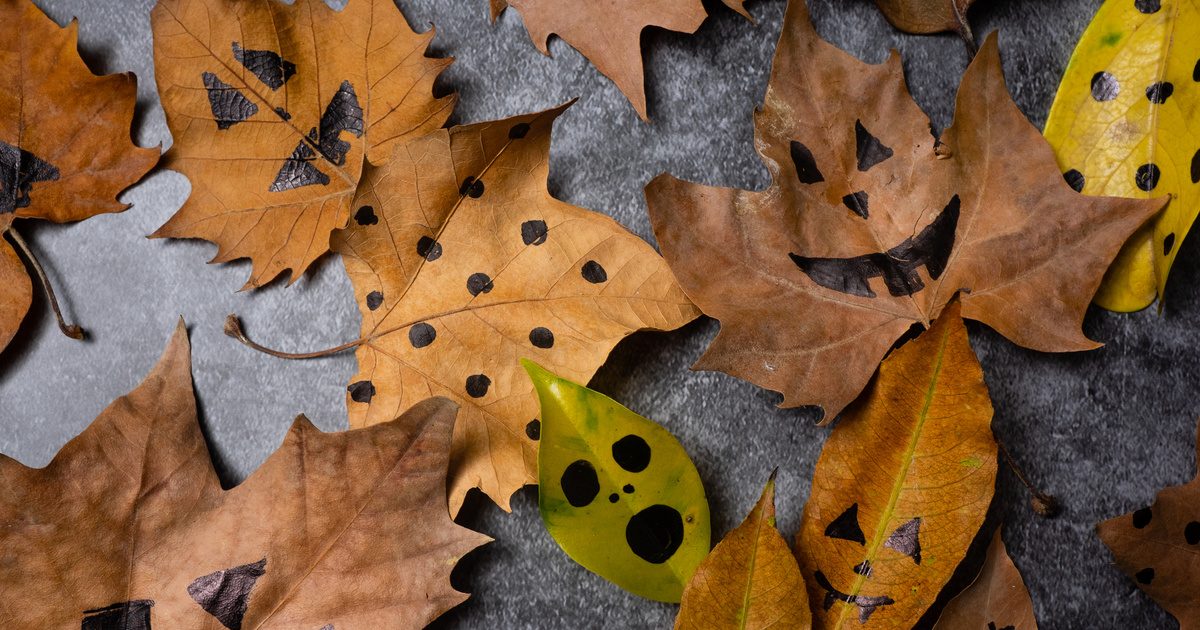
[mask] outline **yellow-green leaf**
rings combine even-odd
[[[1200,126],[1194,122],[1200,97],[1200,52],[1194,44],[1200,40],[1200,5],[1190,0],[1108,0],[1098,11],[1077,45],[1058,91],[1044,133],[1054,150],[1068,183],[1085,194],[1144,198],[1170,195],[1170,202],[1159,216],[1133,235],[1114,262],[1094,300],[1108,310],[1127,312],[1143,309],[1162,296],[1168,273],[1183,240],[1197,215],[1200,198]]]
[[[541,441],[538,464],[540,510],[545,526],[565,552],[579,564],[634,594],[659,601],[678,602],[691,575],[710,550],[710,521],[708,503],[697,470],[679,442],[661,426],[634,413],[607,396],[557,376],[529,360],[521,360],[537,390],[541,405]]]

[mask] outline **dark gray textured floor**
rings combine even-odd
[[[31,465],[43,465],[112,399],[133,387],[151,367],[179,313],[191,323],[196,386],[218,467],[229,485],[245,477],[277,446],[295,413],[304,412],[325,430],[345,427],[344,387],[353,370],[353,356],[287,363],[250,352],[220,334],[223,315],[238,311],[254,334],[268,344],[297,350],[323,347],[357,336],[359,318],[342,265],[330,256],[293,289],[275,285],[255,293],[234,293],[249,272],[246,265],[206,266],[212,245],[143,239],[177,209],[189,190],[184,177],[161,171],[127,194],[133,210],[74,226],[25,226],[75,316],[94,336],[82,345],[59,336],[44,305],[36,305],[18,340],[0,358],[0,451]],[[1002,472],[993,517],[1004,522],[1008,549],[1025,575],[1043,628],[1170,628],[1175,623],[1117,571],[1092,529],[1096,521],[1149,504],[1159,486],[1187,481],[1193,474],[1200,304],[1192,287],[1200,283],[1200,251],[1190,239],[1172,276],[1165,315],[1092,313],[1086,330],[1107,347],[1081,355],[1043,355],[1019,349],[982,326],[971,327],[996,409],[994,429],[1035,480],[1064,501],[1065,513],[1051,522],[1033,516],[1012,473]],[[553,59],[538,55],[512,10],[490,26],[485,0],[400,0],[414,25],[438,24],[437,52],[457,57],[441,84],[462,94],[455,121],[472,122],[548,107],[576,96],[583,97],[556,125],[550,187],[561,199],[612,215],[638,234],[651,238],[641,187],[659,171],[713,184],[760,188],[768,179],[752,148],[751,110],[762,94],[784,6],[783,0],[751,1],[756,26],[711,1],[712,16],[694,37],[651,30],[644,39],[652,125],[642,124],[617,90],[567,45],[555,41]],[[779,525],[788,537],[797,529],[813,466],[827,430],[812,427],[812,413],[773,408],[778,396],[720,374],[687,371],[717,330],[714,321],[703,320],[673,334],[638,334],[620,345],[593,385],[672,430],[692,454],[709,490],[716,534],[723,534],[743,517],[772,466],[780,466]],[[498,539],[463,563],[455,578],[475,596],[437,623],[442,628],[669,628],[675,608],[631,597],[566,559],[540,526],[533,490],[518,495],[511,516],[480,500],[470,504],[464,522]],[[1010,88],[1023,111],[1041,126],[1070,52],[1100,0],[981,2],[972,19],[978,34],[998,29]],[[968,59],[962,44],[951,36],[913,37],[893,31],[866,0],[821,0],[812,4],[818,28],[828,39],[869,61],[879,62],[891,47],[902,50],[912,92],[940,128],[950,122],[955,87]],[[148,13],[152,0],[37,0],[59,23],[79,14],[85,55],[97,70],[138,72],[143,115],[136,135],[142,144],[170,143],[153,85]]]

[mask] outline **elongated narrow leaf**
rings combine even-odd
[[[1037,630],[1037,625],[1029,592],[1020,573],[1007,553],[1000,531],[997,530],[988,549],[984,565],[974,582],[947,605],[935,626],[935,630],[959,630],[967,628],[1006,630]]]
[[[542,410],[542,441],[538,459],[539,505],[546,528],[569,556],[590,570],[637,595],[661,601],[679,602],[686,584],[710,549],[710,517],[706,496],[696,468],[678,441],[668,431],[597,392],[559,377],[532,362],[522,361],[539,394]]]
[[[1200,104],[1199,53],[1194,43],[1200,40],[1200,5],[1191,0],[1108,0],[1098,11],[1079,42],[1064,75],[1045,127],[1045,137],[1056,150],[1058,162],[1068,183],[1084,194],[1141,198],[1170,196],[1171,200],[1161,214],[1131,237],[1110,269],[1094,300],[1099,306],[1119,312],[1143,309],[1163,294],[1171,266],[1200,209],[1200,128],[1195,123]]]
[[[794,556],[775,525],[775,477],[773,473],[754,508],[742,523],[719,543],[697,569],[684,592],[675,626],[676,630],[765,630],[771,628],[803,629],[811,626],[811,614],[802,576]]]
[[[932,604],[966,553],[983,520],[994,491],[997,451],[990,427],[992,409],[980,367],[971,347],[955,301],[930,329],[885,360],[873,385],[837,425],[825,445],[814,472],[813,485],[796,542],[796,553],[806,580],[816,628],[910,628]]]

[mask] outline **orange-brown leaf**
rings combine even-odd
[[[931,605],[960,562],[982,524],[994,491],[997,451],[990,427],[992,409],[980,366],[972,350],[955,301],[930,329],[883,361],[877,379],[835,427],[820,455],[795,548],[813,606],[814,627],[836,629],[856,627],[869,621],[871,628],[911,628]]]
[[[967,12],[975,0],[876,0],[877,6],[892,25],[903,31],[915,34],[928,34],[949,31],[956,31],[962,33],[970,33],[967,18]]]
[[[693,184],[662,175],[645,190],[656,237],[684,290],[703,311],[721,321],[721,332],[695,367],[723,371],[784,394],[783,406],[822,405],[827,423],[861,392],[886,352],[913,324],[928,325],[960,290],[964,317],[983,321],[1020,345],[1043,351],[1074,351],[1097,346],[1081,333],[1081,321],[1105,271],[1125,239],[1165,204],[1164,199],[1138,200],[1080,196],[1064,182],[1049,146],[1013,103],[1004,85],[995,36],[989,38],[962,78],[954,125],[935,141],[928,120],[906,91],[898,55],[879,66],[865,64],[817,37],[802,0],[792,0],[788,10],[764,104],[756,117],[757,145],[774,181],[765,191],[753,192]]]
[[[1096,527],[1100,539],[1109,547],[1119,568],[1134,580],[1137,586],[1177,619],[1181,630],[1196,630],[1200,623],[1200,546],[1200,472],[1194,479],[1183,485],[1168,487],[1160,491],[1150,506],[1102,522]],[[1200,456],[1200,435],[1198,435],[1198,456]]]
[[[355,204],[355,219],[334,237],[334,249],[342,255],[363,316],[362,335],[369,340],[357,350],[359,370],[347,391],[351,427],[385,422],[430,395],[447,396],[462,406],[456,429],[450,476],[451,505],[455,513],[469,488],[479,487],[506,510],[509,496],[524,484],[536,482],[536,431],[526,428],[538,415],[538,396],[518,361],[527,357],[576,382],[587,382],[619,340],[639,329],[675,329],[699,315],[680,289],[661,257],[647,244],[608,217],[555,200],[546,190],[551,126],[562,109],[437,131],[400,145],[388,165],[368,168]]]
[[[685,590],[675,624],[677,630],[706,629],[761,630],[771,628],[805,629],[811,627],[811,615],[802,577],[794,555],[776,528],[774,495],[775,480],[773,474],[756,505],[743,522],[720,542],[695,571]]]
[[[136,99],[136,80],[131,73],[97,76],[90,71],[77,53],[77,24],[61,29],[28,0],[0,0],[0,215],[0,235],[12,228],[14,219],[31,218],[62,222],[78,221],[103,213],[119,212],[128,207],[117,201],[117,195],[140,179],[159,159],[159,150],[134,146],[130,134]],[[9,243],[0,237],[0,351],[12,339],[31,302],[31,285],[23,264]]]
[[[933,630],[958,630],[966,628],[989,628],[1019,630],[1037,630],[1032,601],[1020,573],[1008,555],[999,530],[997,530],[989,547],[983,567],[973,583],[948,603]]]
[[[707,15],[701,0],[611,0],[607,2],[596,2],[592,0],[489,0],[493,19],[508,5],[519,11],[534,44],[544,54],[549,55],[548,43],[550,36],[556,34],[587,58],[624,93],[643,120],[648,120],[641,49],[641,34],[646,27],[654,26],[673,31],[694,33]]]
[[[487,539],[452,523],[445,502],[445,479],[455,406],[444,398],[424,402],[393,422],[358,431],[324,434],[300,416],[280,447],[248,480],[232,490],[222,491],[198,424],[190,371],[190,349],[182,322],[157,366],[137,389],[113,402],[82,434],[67,444],[45,469],[31,469],[0,455],[0,593],[0,626],[7,628],[79,628],[84,617],[94,617],[82,627],[114,627],[123,614],[129,627],[184,628],[379,628],[424,625],[467,597],[450,587],[449,572],[461,556]]]
[[[414,34],[392,0],[351,0],[341,12],[328,8],[322,0],[298,0],[291,5],[275,0],[161,0],[152,13],[157,77],[163,105],[175,143],[166,156],[166,165],[189,177],[193,192],[181,210],[156,232],[156,236],[205,239],[219,246],[214,263],[249,257],[253,267],[247,286],[261,286],[288,269],[294,282],[314,260],[329,250],[329,233],[345,226],[364,162],[385,162],[396,144],[445,124],[456,97],[433,98],[433,82],[451,60],[428,58],[424,53],[434,33]]]

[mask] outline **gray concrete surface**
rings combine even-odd
[[[294,414],[304,412],[325,430],[345,428],[344,386],[354,370],[352,355],[306,362],[285,362],[248,351],[220,334],[223,316],[238,311],[254,335],[270,345],[293,349],[321,348],[357,336],[359,318],[341,262],[328,256],[299,285],[236,294],[249,271],[245,264],[206,266],[214,246],[194,241],[153,241],[143,238],[176,211],[190,189],[182,175],[159,171],[125,196],[134,209],[71,226],[24,225],[75,318],[93,334],[84,344],[60,336],[44,304],[36,305],[14,344],[0,356],[0,452],[41,467],[112,399],[133,387],[151,367],[180,313],[191,324],[195,379],[205,428],[224,482],[236,485],[278,445]],[[1198,348],[1200,254],[1190,238],[1173,274],[1165,315],[1091,313],[1085,328],[1107,347],[1079,355],[1044,355],[1020,349],[980,325],[971,328],[996,408],[994,429],[1040,485],[1061,497],[1066,511],[1057,520],[1041,520],[1026,507],[1027,496],[1009,471],[1002,472],[991,523],[1003,522],[1009,550],[1026,577],[1043,628],[1170,628],[1175,623],[1116,570],[1092,527],[1100,519],[1145,506],[1160,486],[1183,482],[1193,476]],[[639,235],[652,239],[641,189],[659,171],[714,184],[761,188],[768,179],[752,148],[751,110],[762,95],[784,5],[782,0],[751,1],[757,25],[710,1],[711,17],[694,37],[652,30],[643,38],[652,124],[642,124],[618,91],[570,47],[555,41],[552,59],[537,53],[512,10],[491,26],[485,0],[399,0],[413,25],[437,24],[436,52],[458,58],[440,83],[462,95],[454,121],[473,122],[539,109],[581,96],[555,127],[550,189],[563,200],[610,214]],[[672,334],[638,334],[620,345],[593,385],[664,425],[690,450],[709,490],[717,535],[737,525],[772,466],[780,466],[779,525],[788,537],[796,530],[825,430],[813,427],[809,411],[776,409],[777,396],[721,374],[687,371],[717,330],[716,322],[703,320]],[[435,624],[441,628],[669,628],[676,608],[636,599],[581,568],[561,553],[539,524],[534,491],[525,490],[507,516],[482,499],[471,502],[462,520],[498,539],[463,563],[454,578],[473,598]],[[1023,112],[1042,125],[1070,51],[1100,0],[992,0],[972,13],[978,34],[998,29],[1010,86]],[[912,37],[893,31],[867,0],[814,0],[814,16],[822,34],[865,60],[880,62],[891,48],[902,50],[913,94],[940,128],[950,122],[954,91],[968,56],[954,37]],[[141,114],[135,137],[144,145],[170,142],[154,87],[147,0],[35,0],[61,23],[79,15],[84,55],[97,71],[137,71]]]

